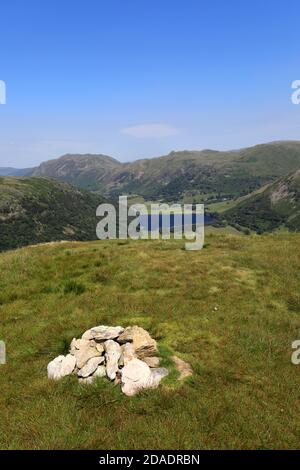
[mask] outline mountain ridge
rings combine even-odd
[[[130,162],[123,163],[112,157],[101,154],[66,154],[56,159],[46,161],[30,171],[29,176],[43,176],[65,181],[80,187],[112,197],[116,197],[121,194],[132,194],[140,196],[146,199],[181,200],[188,196],[198,202],[236,198],[246,195],[275,180],[296,170],[300,165],[300,141],[290,141],[276,141],[236,150],[228,150],[224,151],[208,149],[200,150],[187,150],[171,151],[168,155],[140,159]]]
[[[98,191],[110,196],[117,196],[121,193],[136,194],[148,199],[181,199],[186,193],[196,191],[204,196],[204,200],[211,198],[225,198],[239,197],[249,193],[269,182],[296,169],[300,164],[300,142],[294,141],[278,141],[270,144],[264,144],[235,151],[206,150],[196,151],[185,150],[181,151],[172,151],[168,155],[146,159],[140,159],[133,162],[121,163],[114,159],[110,160],[107,166],[107,157],[83,156],[68,155],[69,170],[65,167],[66,157],[61,157],[40,166],[32,173],[36,176],[50,176],[56,178],[63,179],[91,190]],[[84,160],[86,168],[82,173],[79,168],[74,176],[74,170],[71,166],[81,166],[77,163]],[[63,165],[65,174],[60,173]],[[97,165],[93,164],[91,158],[93,158]]]
[[[122,164],[112,157],[100,154],[99,155],[89,154],[66,154],[61,157],[44,162],[36,168],[34,168],[30,175],[33,176],[44,176],[54,178],[74,184],[90,190],[101,189],[101,182],[106,175],[111,173],[113,169],[118,167]]]

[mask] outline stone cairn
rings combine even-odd
[[[106,326],[98,326],[88,330],[83,334],[81,339],[73,339],[70,346],[70,353],[66,356],[60,355],[48,364],[47,370],[49,379],[58,380],[67,375],[76,374],[81,384],[91,384],[98,377],[106,377],[116,384],[120,384],[123,393],[128,396],[133,396],[141,390],[158,387],[162,378],[168,375],[168,370],[159,367],[160,359],[157,355],[157,343],[144,328],[136,326],[126,328]]]

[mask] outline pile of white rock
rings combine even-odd
[[[97,326],[86,331],[80,339],[73,338],[70,347],[70,353],[66,356],[59,356],[49,363],[47,369],[49,379],[58,380],[67,375],[76,374],[80,383],[90,384],[98,377],[106,377],[116,384],[120,384],[123,393],[129,396],[133,396],[141,390],[158,387],[162,378],[168,375],[168,369],[158,367],[161,361],[158,356],[157,343],[144,328],[136,326],[126,328],[107,326]]]

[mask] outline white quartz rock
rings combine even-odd
[[[48,374],[48,378],[55,380],[58,380],[65,376],[72,374],[75,368],[76,364],[76,360],[74,356],[70,354],[66,356],[60,355],[48,364],[47,369]]]

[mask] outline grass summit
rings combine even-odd
[[[299,369],[291,363],[292,342],[299,338],[300,234],[279,233],[245,237],[227,234],[207,234],[205,249],[187,253],[183,248],[185,242],[172,240],[73,242],[28,247],[0,254],[0,339],[7,343],[7,365],[0,365],[0,449],[9,449],[225,449],[291,449],[299,446]],[[101,379],[91,386],[82,386],[72,375],[55,384],[47,379],[46,365],[54,356],[65,354],[71,339],[95,324],[140,325],[159,341],[163,365],[170,369],[170,374],[157,390],[146,391],[133,398],[124,397],[119,388]],[[194,375],[180,384],[170,358],[174,353],[193,366]]]

